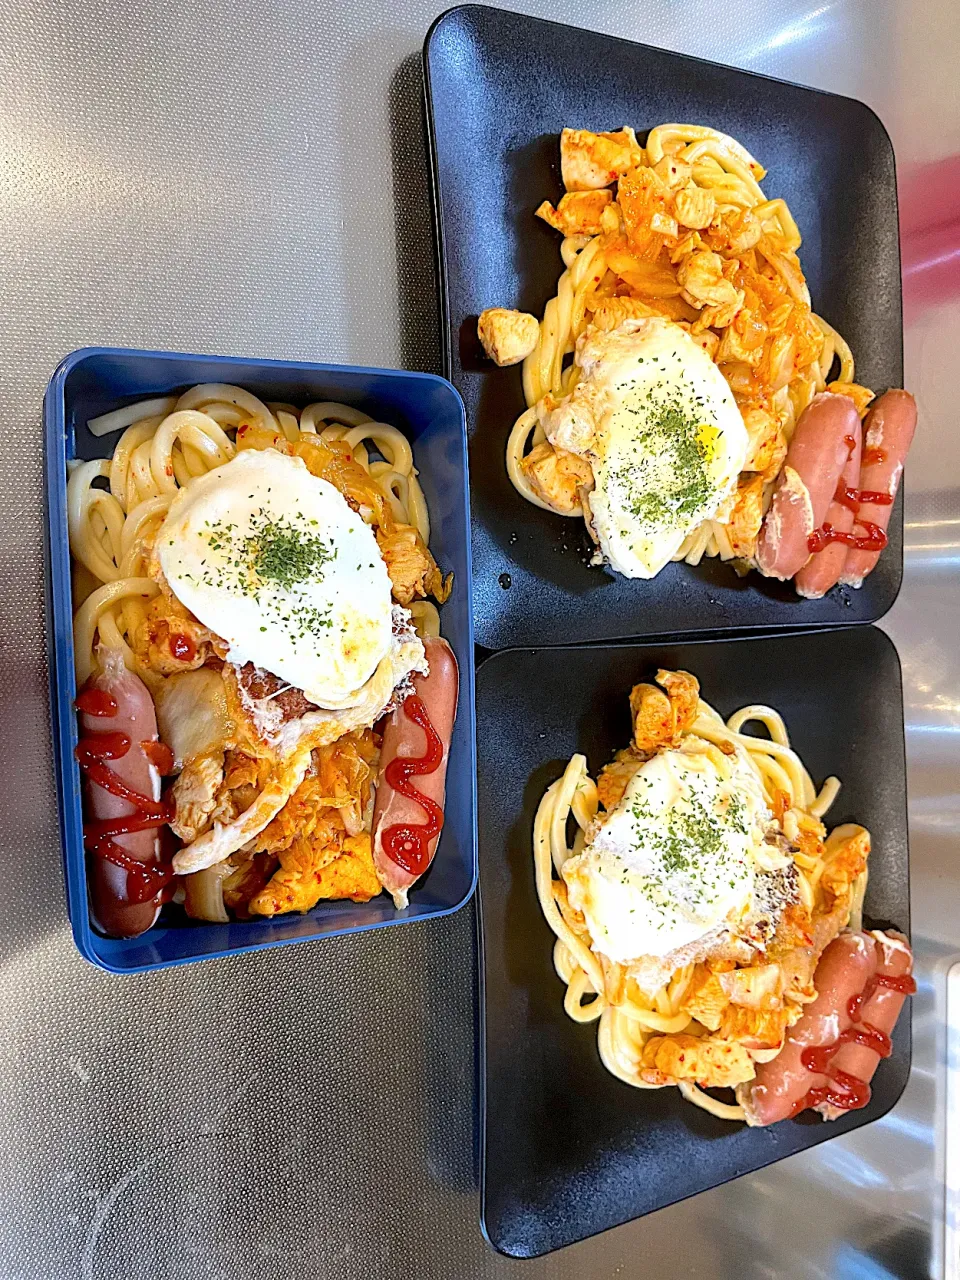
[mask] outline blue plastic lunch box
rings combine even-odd
[[[135,972],[309,939],[334,936],[450,914],[469,901],[477,882],[475,723],[469,492],[464,408],[456,389],[440,376],[402,371],[108,348],[83,348],[66,357],[51,378],[44,400],[48,647],[54,752],[68,910],[77,947],[88,960],[113,973]],[[305,405],[318,400],[340,400],[397,426],[409,436],[431,517],[431,548],[443,571],[454,571],[454,590],[442,610],[442,630],[456,653],[460,669],[460,697],[446,780],[446,820],[432,868],[411,894],[409,909],[397,913],[386,893],[365,904],[338,901],[322,903],[307,914],[225,924],[205,924],[187,920],[178,908],[167,908],[154,927],[137,939],[107,939],[92,927],[88,908],[79,772],[73,753],[77,743],[71,578],[66,499],[67,462],[109,456],[120,433],[97,439],[87,429],[87,420],[136,400],[185,389],[202,382],[224,382],[248,388],[263,400]]]

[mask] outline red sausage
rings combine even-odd
[[[823,522],[849,454],[848,436],[855,435],[860,425],[854,402],[847,396],[824,393],[814,397],[798,419],[785,462],[759,537],[756,556],[758,568],[767,576],[785,580],[792,578],[809,560],[808,538]]]
[[[821,551],[814,554],[808,562],[797,574],[794,581],[795,589],[801,597],[813,599],[820,598],[838,582],[847,559],[848,548],[841,540],[828,543]],[[853,436],[854,443],[840,478],[841,485],[846,489],[856,489],[859,485],[861,462],[862,431],[859,422]],[[855,518],[853,508],[833,498],[827,510],[825,521],[838,531],[848,533],[852,531]]]
[[[895,497],[899,486],[904,463],[917,426],[917,405],[912,395],[904,390],[889,390],[877,400],[866,419],[863,454],[858,488],[865,492],[885,493]],[[850,548],[839,582],[857,588],[877,564],[881,552]],[[892,512],[892,504],[878,504],[862,503],[859,510],[859,518],[877,525],[886,532]]]
[[[807,1069],[802,1060],[803,1051],[811,1047],[831,1045],[852,1026],[871,1028],[890,1036],[905,998],[902,993],[880,987],[862,1003],[856,1022],[851,1017],[850,1000],[867,991],[876,974],[909,974],[913,959],[903,937],[890,932],[885,946],[869,933],[843,932],[825,949],[814,976],[818,996],[787,1034],[782,1052],[768,1063],[758,1064],[755,1080],[738,1087],[737,1094],[750,1125],[767,1125],[793,1116],[809,1091],[827,1085],[829,1075]],[[879,1054],[869,1047],[853,1043],[842,1045],[829,1059],[827,1070],[831,1078],[841,1071],[868,1084],[879,1062]],[[815,1108],[829,1120],[845,1113],[846,1109],[822,1103]]]
[[[411,718],[404,704],[390,714],[385,723],[373,823],[373,856],[379,878],[399,909],[407,906],[407,892],[427,869],[435,854],[439,832],[428,841],[425,863],[414,862],[416,870],[399,865],[384,846],[385,834],[389,845],[392,829],[399,826],[422,827],[428,817],[423,806],[394,788],[386,777],[390,764],[397,759],[422,757],[429,746],[427,733]],[[459,677],[456,659],[449,645],[441,638],[428,637],[423,641],[430,670],[426,676],[418,674],[413,677],[414,692],[422,702],[431,726],[442,746],[442,757],[437,768],[430,772],[413,776],[408,780],[415,790],[442,809],[450,742],[457,708]]]
[[[120,653],[101,654],[103,669],[91,677],[84,690],[97,689],[115,699],[117,709],[114,715],[93,715],[82,711],[79,716],[81,740],[88,735],[122,733],[131,740],[126,753],[105,763],[133,791],[159,801],[161,790],[160,774],[140,744],[159,741],[153,700],[142,680],[126,668]],[[151,927],[161,907],[160,895],[141,904],[127,900],[127,870],[93,854],[88,859],[92,918],[99,929],[110,937],[135,937]],[[101,820],[126,817],[137,812],[135,804],[105,789],[84,775],[87,820]],[[161,851],[159,828],[115,835],[116,843],[139,862],[157,862]]]
[[[904,993],[880,986],[862,1005],[859,1011],[859,1025],[873,1028],[889,1037],[895,1026],[906,998]],[[831,1061],[830,1070],[834,1073],[842,1071],[869,1084],[880,1061],[880,1055],[869,1047],[855,1043],[842,1045]],[[887,946],[875,940],[878,956],[877,972],[882,975],[901,977],[912,973],[913,957],[904,936],[888,930],[884,936],[889,940]],[[836,1119],[846,1113],[846,1109],[823,1104],[815,1108],[827,1120]]]

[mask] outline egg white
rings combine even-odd
[[[734,926],[748,914],[753,901],[757,868],[753,852],[759,846],[771,817],[760,785],[750,767],[736,757],[727,758],[723,772],[704,750],[665,750],[646,762],[630,781],[621,800],[581,852],[562,867],[571,905],[584,914],[595,950],[622,964],[646,957],[661,957],[702,938],[724,924]]]
[[[229,661],[239,666],[249,661],[301,691],[320,707],[335,709],[356,705],[365,685],[392,648],[391,583],[373,532],[332,484],[312,475],[302,460],[270,449],[243,451],[226,464],[192,481],[174,500],[156,539],[156,557],[174,595],[227,645]],[[279,529],[316,547],[320,539],[328,555],[303,579],[291,582],[260,576],[257,569],[257,540],[265,528]]]
[[[578,341],[575,359],[581,377],[572,393],[557,405],[548,404],[541,410],[540,421],[551,443],[590,459],[596,484],[588,499],[591,522],[603,556],[612,568],[630,578],[652,578],[670,561],[687,535],[705,520],[714,517],[733,492],[747,456],[748,435],[730,387],[712,360],[684,329],[664,318],[629,320],[610,333],[589,328]]]

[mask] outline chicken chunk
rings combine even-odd
[[[170,824],[172,830],[186,844],[192,843],[210,824],[224,776],[224,753],[222,751],[212,755],[199,757],[189,762],[173,783],[172,794],[175,804],[175,818]]]
[[[295,910],[303,912],[311,909],[323,895],[321,891],[321,877],[326,867],[341,855],[347,836],[335,810],[326,810],[323,819],[315,824],[310,834],[296,836],[288,847],[278,853],[280,866],[266,886],[249,901],[250,913],[260,915],[273,915]]]
[[[733,212],[726,212],[710,226],[705,235],[709,248],[725,257],[738,257],[746,253],[758,243],[763,232],[759,219],[747,208]]]
[[[579,511],[581,507],[581,491],[593,489],[594,482],[593,470],[587,460],[571,452],[554,446],[548,442],[541,442],[521,462],[522,469],[534,489],[542,499],[558,511],[569,513]]]
[[[713,192],[699,187],[694,182],[690,181],[675,194],[673,207],[674,215],[681,226],[697,230],[702,230],[709,226],[713,220],[716,212],[716,200]]]
[[[675,734],[687,733],[692,727],[699,712],[699,683],[695,677],[684,671],[671,671],[660,669],[656,676],[656,681],[667,693],[675,718]]]
[[[720,1035],[747,1050],[762,1050],[778,1048],[781,1044],[790,1018],[790,1011],[782,1005],[772,1009],[753,1008],[731,1003],[724,1011],[720,1027]]]
[[[532,314],[504,308],[488,308],[481,313],[478,320],[478,337],[488,357],[501,367],[513,365],[522,361],[536,348],[540,332],[538,319]]]
[[[733,307],[733,314],[722,323],[718,320],[713,321],[711,327],[723,327],[723,323],[729,323],[744,302],[744,293],[736,288],[735,284],[722,273],[724,264],[719,254],[706,250],[697,250],[689,255],[678,267],[678,279],[683,291],[682,295],[686,301],[696,308],[708,307],[726,310]]]
[[[644,152],[638,143],[633,129],[626,127],[617,132],[596,133],[586,130],[564,128],[561,134],[560,146],[562,179],[567,192],[589,191],[607,187],[629,169],[644,162]]]
[[[544,201],[534,213],[565,236],[582,235],[592,236],[600,234],[603,229],[602,220],[603,210],[613,202],[613,195],[608,189],[568,192],[561,199],[556,209],[549,201]]]
[[[388,531],[382,528],[377,530],[376,537],[391,580],[394,599],[401,605],[409,605],[413,599],[432,596],[441,604],[449,595],[452,584],[452,574],[445,579],[417,530],[413,526],[398,524]]]
[[[643,1068],[639,1074],[651,1083],[662,1084],[685,1080],[694,1081],[708,1087],[730,1087],[754,1078],[755,1073],[754,1064],[748,1052],[742,1045],[711,1037],[699,1038],[682,1033],[670,1036],[655,1036],[648,1040],[642,1052]]]
[[[630,704],[634,730],[634,748],[647,758],[658,750],[675,742],[681,733],[689,729],[696,717],[699,700],[699,685],[694,677],[684,672],[673,673],[660,670],[657,675],[658,688],[654,685],[642,683],[635,686],[630,695]]]
[[[763,517],[763,498],[764,478],[762,474],[744,473],[739,477],[737,492],[733,507],[725,527],[732,551],[736,557],[747,559],[753,556]]]
[[[378,895],[382,890],[373,859],[370,834],[362,833],[356,836],[348,836],[345,840],[342,854],[322,871],[319,877],[319,899],[335,899],[348,898],[355,902],[365,902]]]
[[[705,1027],[712,1031],[717,1031],[721,1024],[723,1013],[729,1003],[729,999],[716,975],[704,964],[696,964],[694,975],[682,1005],[683,1012],[688,1013]]]

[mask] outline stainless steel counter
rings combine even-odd
[[[300,1280],[309,1278],[626,1277],[919,1277],[944,1273],[944,1144],[947,968],[960,954],[960,589],[960,460],[953,392],[960,340],[960,199],[948,160],[960,154],[960,25],[949,0],[743,0],[534,2],[516,7],[858,96],[877,109],[893,135],[906,199],[907,383],[920,398],[923,425],[908,472],[906,586],[886,624],[904,659],[911,799],[914,935],[920,961],[913,1077],[900,1105],[876,1126],[540,1262],[514,1264],[494,1254],[479,1236],[474,1165],[474,915],[124,980],[93,970],[74,951],[64,910],[52,786],[43,659],[40,402],[47,375],[67,350],[91,342],[435,368],[438,356],[430,223],[421,138],[419,47],[439,4],[426,0],[384,6],[372,0],[109,4],[104,0],[0,0],[0,642],[2,653],[0,828],[0,1274],[7,1280]]]

